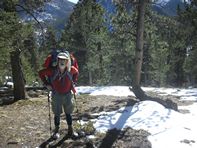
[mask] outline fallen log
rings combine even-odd
[[[162,105],[166,108],[176,110],[174,111],[178,111],[178,107],[177,103],[172,100],[168,99],[170,98],[167,98],[163,99],[165,98],[153,97],[148,95],[140,88],[142,87],[132,87],[134,88],[129,87],[130,91],[131,91],[135,94],[136,98],[140,100],[140,101],[151,100],[149,101],[154,101]]]

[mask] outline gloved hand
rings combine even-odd
[[[76,87],[77,83],[78,82],[73,82],[73,87]]]

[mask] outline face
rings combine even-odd
[[[65,70],[66,66],[68,62],[68,60],[64,59],[58,59],[58,65],[61,71]]]

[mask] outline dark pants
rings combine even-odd
[[[66,114],[66,118],[67,124],[68,126],[72,125],[72,118],[71,114]],[[54,119],[54,123],[55,127],[59,127],[60,123],[60,116],[55,116]]]

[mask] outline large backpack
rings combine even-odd
[[[68,54],[69,56],[68,68],[68,72],[70,72],[71,66],[73,66],[78,69],[78,64],[77,60],[74,56],[72,52],[71,55],[69,52],[63,49],[52,49],[52,50],[48,56],[45,60],[44,65],[43,63],[44,68],[55,68],[57,65],[57,57],[60,52],[64,52]],[[74,80],[78,79],[77,78],[77,75],[74,75],[72,79],[71,80],[75,79]],[[70,74],[69,77],[70,78],[71,78]]]
[[[60,50],[56,49],[52,49],[52,50],[48,56],[45,60],[43,66],[45,68],[53,68],[57,66],[57,56],[60,52]]]
[[[70,59],[69,60],[71,66],[73,66],[79,70],[78,68],[78,64],[77,60],[74,56],[72,52],[71,55],[68,51],[61,49],[52,49],[52,50],[48,56],[45,60],[44,64],[43,65],[44,68],[49,68],[49,67],[53,68],[57,66],[57,55],[61,52],[67,52],[65,53],[69,54]]]

